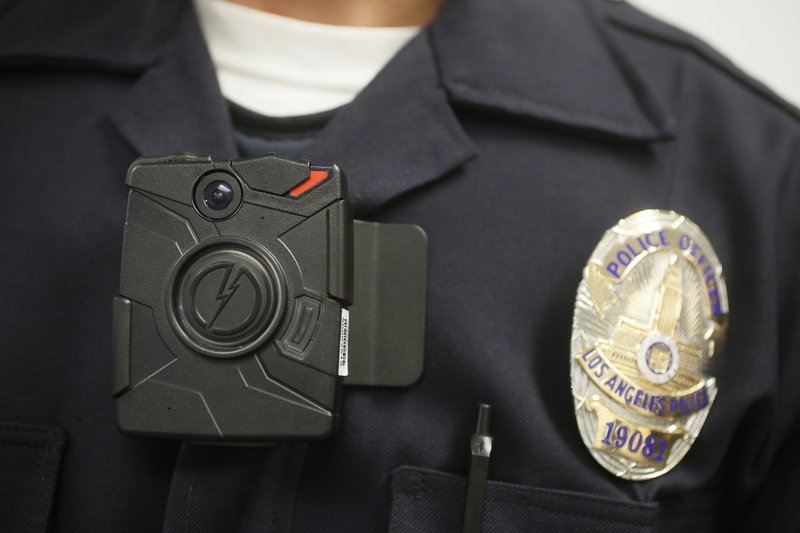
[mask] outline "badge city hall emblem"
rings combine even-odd
[[[684,457],[698,436],[717,393],[716,380],[705,373],[707,364],[722,340],[727,326],[728,306],[722,267],[708,240],[699,227],[685,217],[671,211],[645,210],[630,216],[605,233],[586,266],[577,293],[571,343],[571,378],[576,417],[583,441],[598,462],[615,475],[630,480],[646,480],[665,474]]]

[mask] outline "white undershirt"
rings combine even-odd
[[[294,116],[311,114],[334,109],[351,101],[407,42],[420,31],[420,27],[401,27],[385,28],[338,26],[308,22],[280,16],[220,0],[194,0],[196,11],[215,66],[223,95],[230,101],[260,114],[271,116]]]

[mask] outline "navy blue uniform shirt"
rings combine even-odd
[[[484,531],[794,530],[800,523],[800,437],[800,279],[799,272],[800,128],[797,113],[695,38],[645,16],[627,4],[597,0],[449,0],[428,29],[412,40],[356,99],[333,117],[305,157],[317,164],[337,163],[347,172],[356,217],[420,224],[430,238],[426,363],[421,381],[408,389],[346,389],[340,433],[328,441],[283,443],[271,448],[202,447],[174,441],[125,437],[117,431],[110,382],[111,298],[117,293],[126,193],[123,176],[134,157],[188,151],[225,159],[237,156],[230,117],[190,4],[176,0],[139,0],[131,2],[28,0],[1,3],[0,17],[0,229],[0,531],[346,531],[459,531],[468,442],[478,401],[493,404],[495,445],[484,519]],[[569,373],[572,308],[583,265],[604,231],[626,215],[647,208],[672,209],[693,219],[708,235],[726,271],[731,312],[728,340],[713,362],[720,392],[697,443],[672,472],[646,483],[619,480],[598,465],[581,442],[573,411]]]

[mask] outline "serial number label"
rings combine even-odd
[[[338,375],[344,377],[348,376],[349,370],[348,364],[349,342],[349,310],[342,307],[341,314],[341,321],[340,338],[338,362]]]

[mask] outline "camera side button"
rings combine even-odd
[[[113,297],[113,331],[112,335],[113,357],[112,365],[113,395],[117,397],[128,390],[130,386],[130,341],[131,319],[131,302],[127,298],[119,297]]]
[[[321,308],[321,303],[317,300],[305,295],[299,297],[295,300],[294,311],[289,325],[283,336],[277,342],[281,351],[287,355],[301,360],[304,359],[318,325]]]

